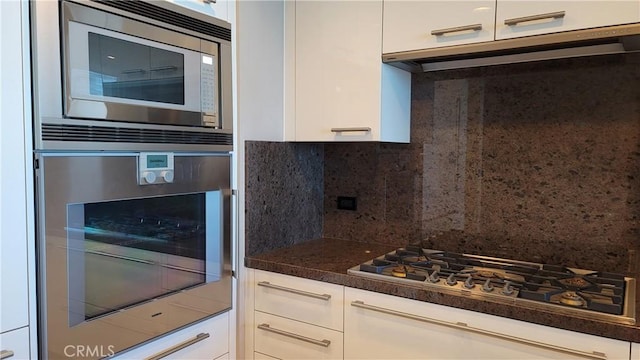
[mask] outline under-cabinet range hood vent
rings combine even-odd
[[[478,43],[385,54],[382,61],[413,72],[425,72],[527,62],[545,60],[598,55],[615,54],[640,51],[640,23],[634,24],[613,26],[579,30]]]

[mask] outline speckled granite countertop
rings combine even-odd
[[[500,316],[558,328],[627,341],[640,342],[640,324],[632,325],[618,324],[604,321],[590,320],[559,314],[555,312],[524,308],[520,306],[470,298],[460,295],[452,295],[401,284],[365,278],[347,274],[347,269],[393,250],[397,247],[392,245],[369,244],[357,242],[323,238],[314,240],[258,255],[244,258],[247,267],[336,284],[428,302]],[[637,305],[636,314],[640,310]]]

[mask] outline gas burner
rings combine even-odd
[[[472,294],[476,297],[510,302],[524,306],[575,313],[587,318],[604,320],[628,324],[635,324],[635,279],[618,274],[512,260],[426,249],[414,245],[398,249],[349,269],[347,273],[356,275],[397,282],[441,292],[464,296]]]
[[[584,305],[585,303],[584,299],[581,297],[575,292],[571,291],[567,291],[567,292],[562,293],[560,297],[560,303],[571,306],[580,307]]]

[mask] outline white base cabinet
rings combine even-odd
[[[629,359],[631,343],[557,329],[494,316],[350,288],[345,288],[345,340],[344,355],[345,359],[540,359]]]
[[[116,356],[112,359],[122,360],[129,359],[144,359],[164,353],[169,353],[162,359],[173,359],[208,360],[220,358],[224,359],[228,358],[229,348],[229,314],[228,312],[190,326],[175,333],[166,336],[152,342]]]
[[[30,359],[29,338],[29,331],[28,326],[20,329],[15,330],[0,334],[0,359],[14,360],[21,360]]]
[[[256,270],[254,278],[255,309],[254,316],[254,359],[343,359],[343,286],[326,283]]]

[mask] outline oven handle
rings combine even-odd
[[[174,346],[170,348],[145,359],[146,360],[158,360],[166,357],[183,349],[210,337],[210,333],[201,333],[193,338],[185,341]]]
[[[587,352],[539,342],[486,330],[470,327],[466,323],[458,322],[454,323],[425,317],[402,312],[372,305],[367,304],[359,300],[351,301],[351,306],[409,319],[431,324],[443,326],[455,329],[478,334],[521,344],[527,345],[570,355],[576,355],[591,359],[602,360],[607,360],[606,354],[599,352]]]
[[[330,301],[331,295],[327,294],[319,294],[290,288],[272,284],[266,281],[260,281],[256,285],[287,292],[295,294],[309,297],[326,301]]]

